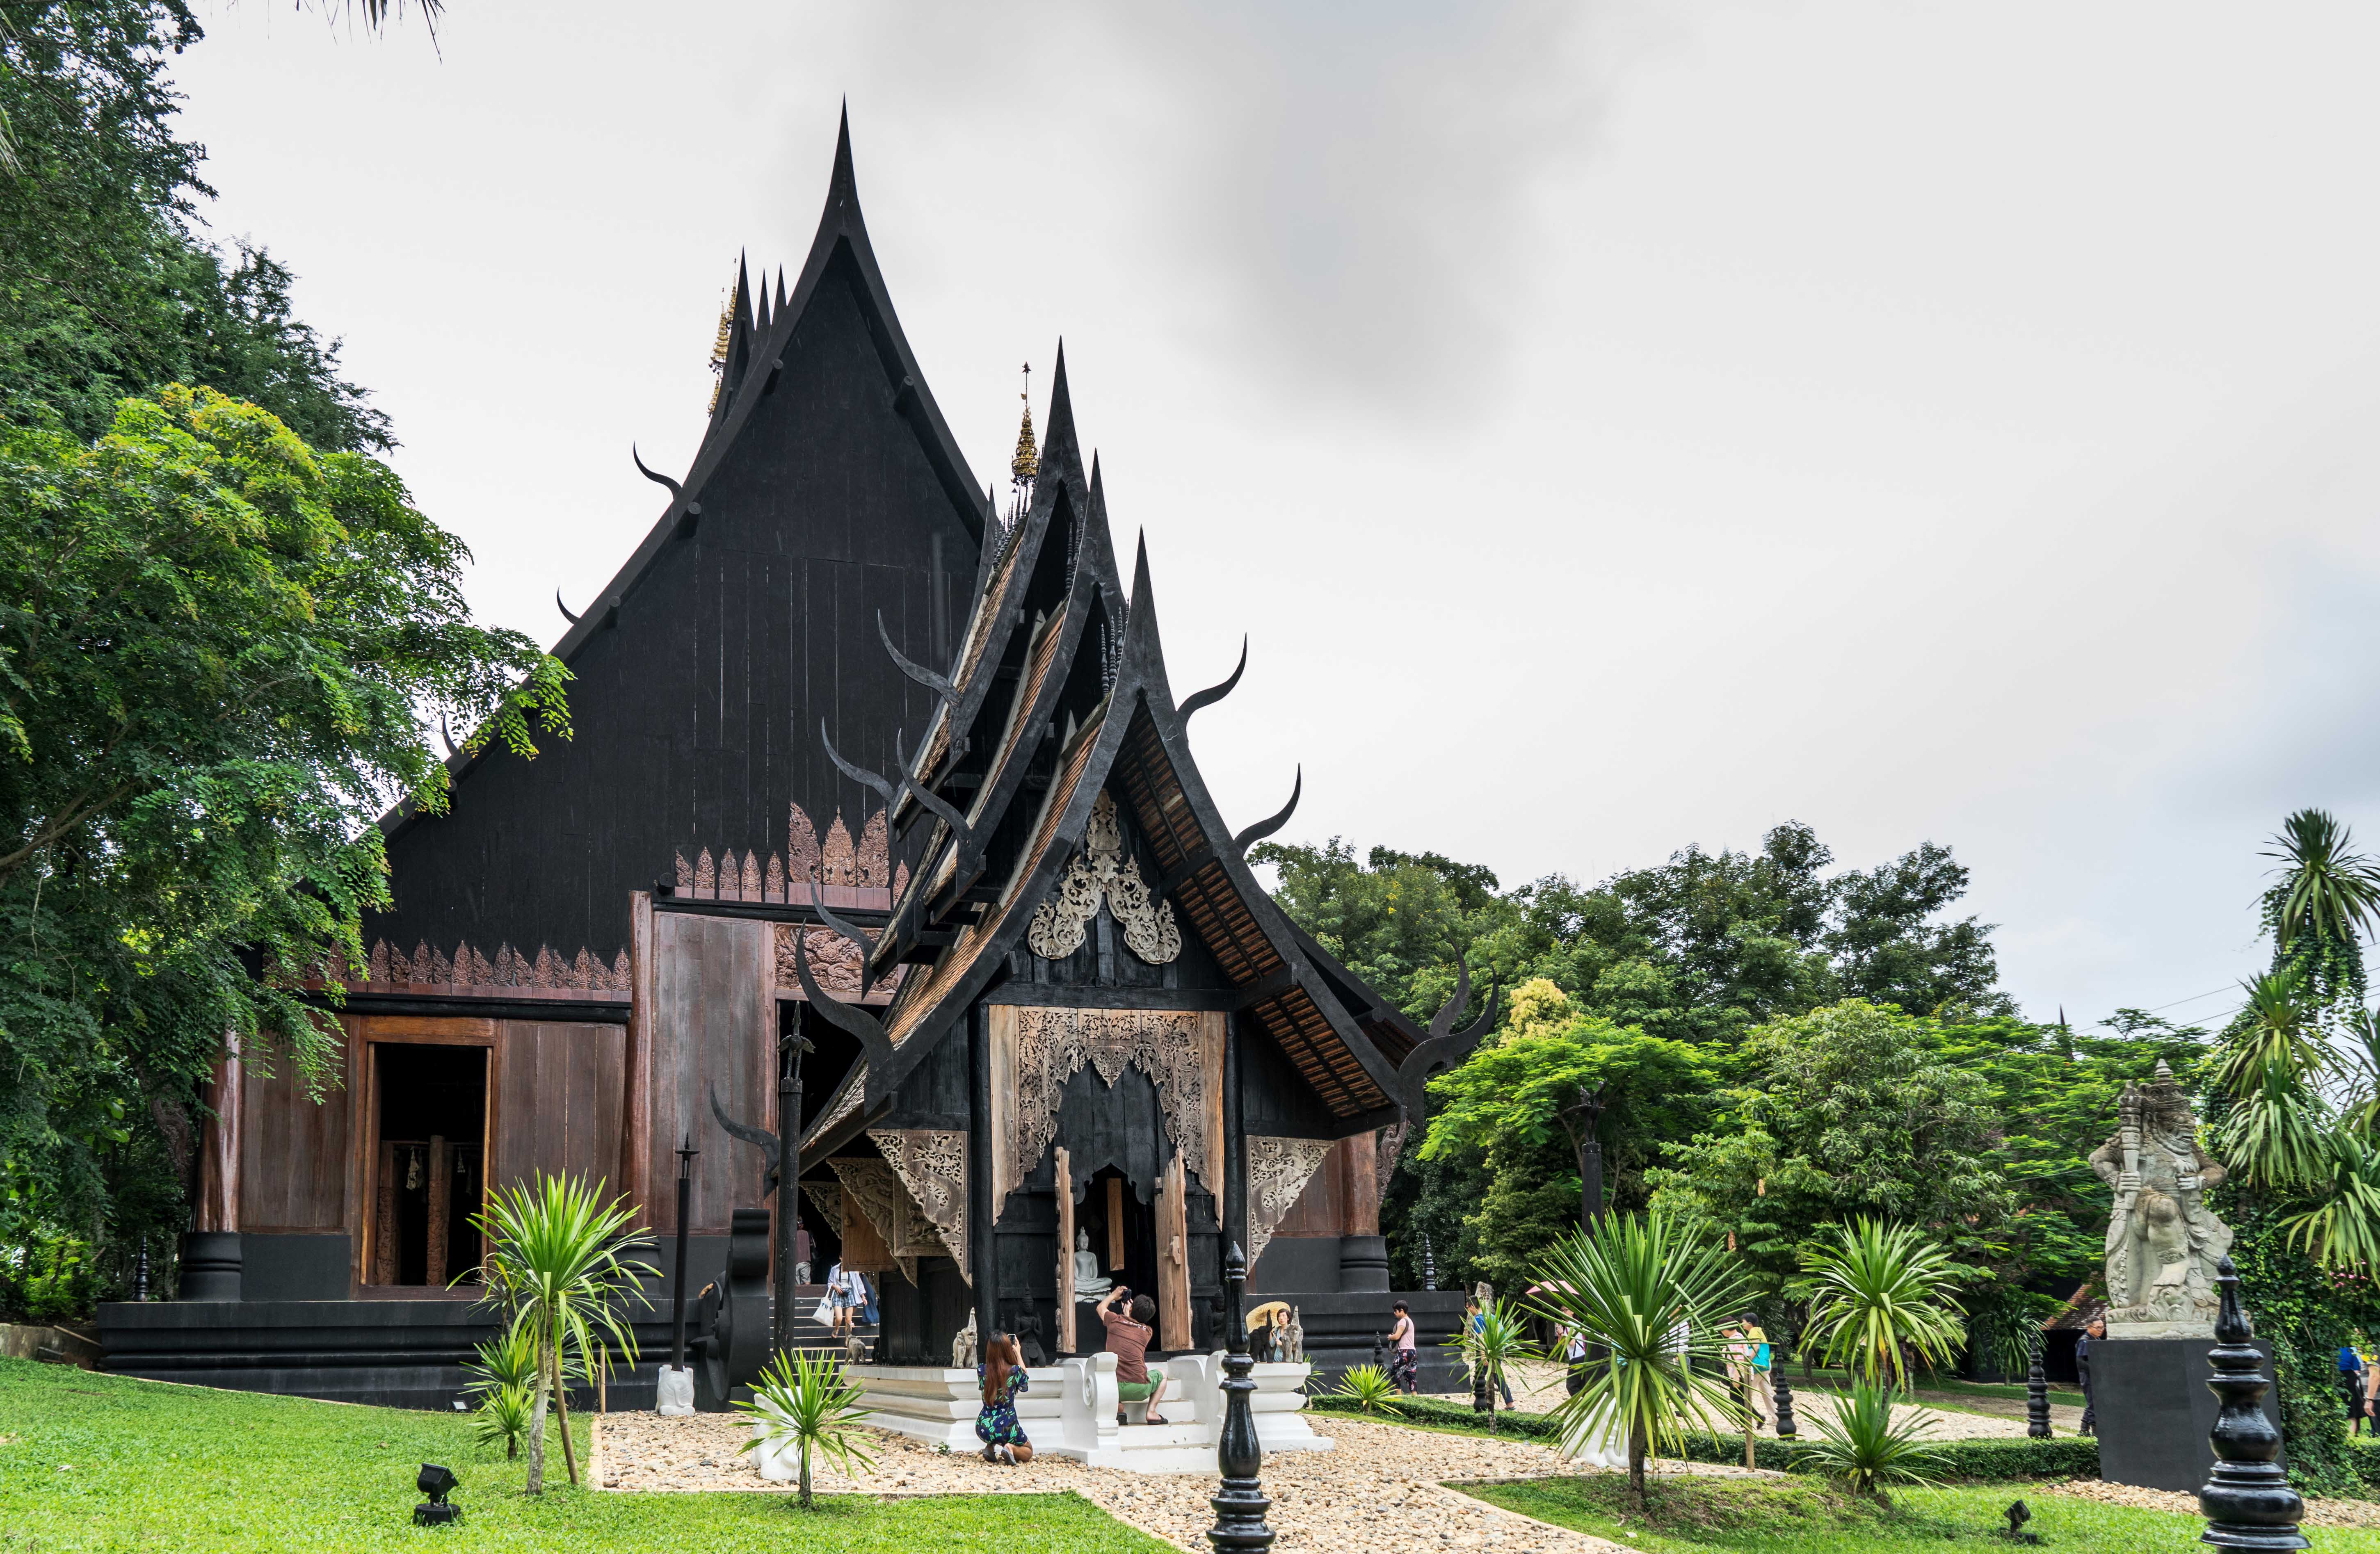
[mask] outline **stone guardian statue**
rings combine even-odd
[[[2212,1338],[2219,1304],[2215,1267],[2231,1246],[2234,1232],[2204,1205],[2204,1193],[2225,1178],[2225,1168],[2198,1145],[2195,1116],[2162,1059],[2148,1087],[2129,1081],[2119,1103],[2119,1131],[2089,1158],[2094,1172],[2114,1190],[2114,1203],[2105,1245],[2109,1338]]]

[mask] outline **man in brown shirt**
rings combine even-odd
[[[1117,1285],[1096,1309],[1105,1329],[1107,1350],[1117,1354],[1118,1400],[1123,1402],[1154,1402],[1167,1379],[1162,1365],[1151,1366],[1146,1362],[1146,1351],[1154,1335],[1152,1325],[1157,1315],[1155,1302],[1146,1294],[1134,1296],[1128,1287]],[[1150,1413],[1141,1422],[1160,1427],[1168,1421]],[[1118,1424],[1128,1424],[1125,1409],[1118,1409]],[[1129,1296],[1129,1315],[1118,1307]]]

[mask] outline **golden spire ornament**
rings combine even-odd
[[[1020,399],[1025,402],[1019,433],[1012,464],[1013,483],[1020,488],[1031,482],[1037,477],[1038,461],[1029,402],[1029,382],[1030,367],[1028,362],[1023,368],[1027,387],[1026,391],[1020,393]]]

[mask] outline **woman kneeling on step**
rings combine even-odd
[[[995,1334],[986,1348],[984,1362],[978,1366],[982,1402],[976,1427],[978,1437],[985,1442],[983,1455],[987,1462],[1010,1465],[1030,1462],[1034,1451],[1016,1413],[1015,1397],[1029,1389],[1029,1379],[1014,1337],[1005,1334]]]
[[[1154,1336],[1153,1324],[1157,1315],[1155,1301],[1146,1294],[1134,1295],[1127,1286],[1117,1285],[1096,1310],[1106,1330],[1106,1348],[1117,1356],[1116,1374],[1120,1403],[1143,1405],[1138,1409],[1119,1408],[1118,1425],[1131,1424],[1130,1413],[1144,1414],[1140,1423],[1161,1427],[1168,1422],[1152,1411],[1167,1379],[1163,1366],[1148,1365],[1145,1352]],[[1117,1307],[1129,1298],[1129,1315]]]

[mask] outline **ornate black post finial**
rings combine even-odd
[[[1236,1242],[1231,1245],[1224,1264],[1231,1350],[1225,1361],[1225,1415],[1219,1439],[1220,1492],[1210,1499],[1218,1519],[1206,1535],[1216,1550],[1268,1551],[1277,1536],[1263,1519],[1271,1503],[1260,1486],[1261,1447],[1253,1420],[1252,1399],[1257,1385],[1249,1378],[1255,1362],[1247,1352],[1244,1303],[1247,1261]]]
[[[1771,1374],[1775,1410],[1774,1434],[1780,1439],[1794,1439],[1798,1434],[1798,1423],[1795,1415],[1791,1386],[1786,1371],[1786,1357],[1791,1352],[1792,1343],[1771,1348]]]
[[[2028,1436],[2033,1439],[2049,1439],[2053,1436],[2044,1359],[2043,1338],[2037,1328],[2031,1335],[2027,1384],[2027,1401]]]
[[[2240,1303],[2237,1270],[2228,1255],[2216,1267],[2220,1305],[2209,1362],[2215,1375],[2209,1385],[2220,1400],[2220,1412],[2209,1435],[2217,1463],[2199,1495],[2201,1510],[2210,1524],[2200,1541],[2219,1548],[2267,1551],[2306,1549],[2311,1544],[2298,1529],[2305,1508],[2278,1462],[2282,1444],[2279,1431],[2265,1414],[2261,1402],[2272,1384],[2263,1374],[2263,1356],[2251,1343],[2252,1327]]]

